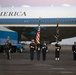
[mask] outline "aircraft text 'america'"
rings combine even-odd
[[[0,16],[26,16],[26,12],[20,12],[22,11],[15,12],[17,11],[13,12],[12,11],[8,12],[0,12]]]

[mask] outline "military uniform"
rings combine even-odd
[[[46,43],[43,43],[42,48],[42,55],[44,62],[46,59],[46,53],[47,47]]]
[[[55,60],[59,60],[60,55],[60,51],[61,47],[59,44],[55,44],[56,49],[55,50]]]
[[[30,59],[33,60],[34,59],[34,55],[35,47],[36,47],[35,43],[30,43]]]
[[[41,46],[40,44],[37,44],[37,60],[40,60],[40,58]]]
[[[73,55],[73,59],[76,60],[76,44],[72,46]]]
[[[4,46],[5,51],[8,59],[11,59],[11,53],[10,55],[11,49],[11,43],[6,43]]]

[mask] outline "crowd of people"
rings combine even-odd
[[[35,43],[34,39],[32,39],[30,45],[29,44],[30,50],[30,60],[33,61],[34,59],[34,54],[36,50],[37,56],[37,60],[40,60],[40,54],[42,51],[42,58],[44,62],[46,59],[46,53],[48,49],[46,42],[41,43],[37,44]],[[7,57],[7,59],[11,59],[11,53],[12,47],[10,39],[7,39],[4,45],[4,53]],[[61,44],[60,46],[57,42],[55,45],[55,60],[59,60],[60,56]],[[76,60],[76,43],[75,41],[73,46],[72,44],[73,57],[74,60]]]
[[[36,49],[37,55],[37,60],[40,60],[40,54],[42,50],[42,57],[45,62],[46,58],[46,52],[48,49],[46,42],[44,42],[40,44],[38,44],[36,45],[34,40],[32,40],[30,44],[30,59],[33,60],[34,60],[34,52]],[[60,59],[60,55],[61,45],[57,43],[55,45],[55,60],[60,60],[59,57]],[[76,43],[75,41],[73,46],[72,44],[73,57],[74,60],[76,60]]]

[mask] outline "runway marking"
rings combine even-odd
[[[64,70],[64,68],[52,68],[50,69],[57,70]]]
[[[59,73],[72,73],[74,72],[66,71],[62,71]]]

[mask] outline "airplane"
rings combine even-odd
[[[75,37],[76,35],[76,6],[48,6],[46,7],[0,7],[0,26],[3,26],[10,29],[18,32],[19,34],[19,40],[31,40],[32,38],[35,39],[36,37],[38,26],[39,24],[40,26],[40,40],[43,41],[48,41],[50,43],[57,40],[55,39],[54,35],[56,34],[57,23],[58,24],[59,34],[59,41],[61,41],[61,40],[66,38]]]

